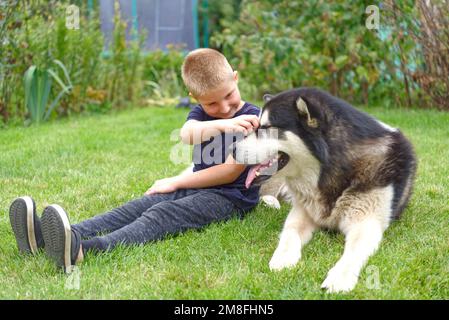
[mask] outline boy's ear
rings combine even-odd
[[[189,97],[193,98],[195,100],[193,101],[199,102],[199,101],[190,91],[189,93]]]
[[[233,74],[234,72],[234,79],[237,83],[238,82],[238,78],[239,80],[238,75],[238,71],[234,71]]]
[[[264,102],[267,102],[271,100],[274,96],[270,94],[265,94],[263,97]]]

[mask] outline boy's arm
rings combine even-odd
[[[204,188],[222,185],[231,183],[235,181],[245,169],[246,165],[236,163],[232,156],[233,155],[229,155],[225,163],[223,164],[216,165],[206,169],[194,172],[188,175],[182,176],[179,181],[177,185],[178,189],[199,188]]]
[[[180,135],[182,142],[188,144],[200,144],[201,142],[209,140],[210,138],[219,134],[222,132],[222,120],[208,121],[188,120],[183,126],[181,130]]]
[[[229,155],[225,163],[221,164],[202,170],[190,173],[182,174],[182,175],[156,181],[156,183],[144,194],[166,193],[173,192],[179,189],[191,189],[204,188],[227,184],[234,182],[245,169],[246,165],[242,164],[237,164],[231,155]]]
[[[254,115],[242,115],[231,119],[224,119],[208,121],[188,120],[183,126],[180,133],[181,140],[187,144],[199,144],[204,141],[208,141],[212,137],[216,136],[221,133],[226,131],[241,132],[246,135],[259,126],[258,117]]]

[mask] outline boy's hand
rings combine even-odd
[[[231,119],[227,119],[221,120],[222,124],[221,131],[223,132],[227,131],[242,132],[245,136],[247,135],[259,127],[259,121],[258,116],[254,115],[242,115]]]
[[[145,193],[145,195],[150,195],[160,193],[169,193],[174,192],[179,189],[179,176],[174,176],[176,177],[172,177],[159,180],[155,181],[155,182]]]

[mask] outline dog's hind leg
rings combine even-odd
[[[313,232],[317,227],[315,223],[311,219],[305,212],[304,209],[293,206],[286,220],[280,236],[279,244],[272,257],[269,264],[270,269],[274,271],[278,271],[285,268],[292,267],[300,260],[302,246],[306,244],[312,238]]]
[[[370,191],[369,193],[347,195],[337,205],[336,210],[345,208],[340,225],[340,229],[345,233],[345,246],[343,255],[333,268],[329,271],[327,277],[321,286],[330,293],[351,291],[357,283],[360,272],[370,256],[376,251],[382,239],[383,233],[388,225],[389,219],[391,212],[392,188],[387,187]]]

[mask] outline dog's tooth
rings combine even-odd
[[[258,171],[256,171],[255,175],[258,176],[260,175],[260,172]]]

